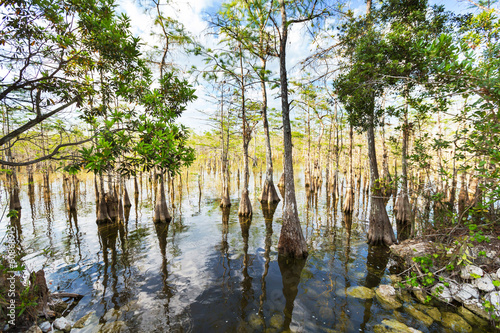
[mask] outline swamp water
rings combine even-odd
[[[388,254],[383,248],[370,247],[365,243],[368,224],[367,199],[356,192],[357,203],[352,223],[345,221],[341,210],[343,197],[335,202],[327,200],[324,189],[311,196],[306,196],[302,172],[298,173],[296,187],[300,218],[309,249],[309,257],[304,261],[287,261],[277,257],[277,245],[281,228],[282,202],[273,210],[263,210],[257,199],[262,181],[258,173],[250,179],[254,217],[250,220],[238,218],[238,196],[237,181],[232,181],[232,207],[224,211],[219,208],[219,178],[205,172],[200,195],[197,175],[191,174],[188,183],[183,178],[182,191],[176,182],[174,207],[168,203],[173,220],[169,225],[155,225],[152,221],[153,199],[144,177],[136,209],[132,180],[127,183],[132,205],[126,225],[96,225],[94,185],[92,176],[80,175],[77,214],[69,217],[65,205],[61,175],[52,177],[50,196],[44,196],[41,179],[35,178],[35,193],[30,200],[26,177],[20,174],[22,211],[21,226],[18,230],[18,246],[26,266],[31,272],[44,268],[50,290],[78,293],[85,296],[67,316],[73,322],[89,313],[85,328],[73,332],[278,332],[286,330],[305,332],[373,332],[382,321],[398,321],[424,332],[454,332],[436,322],[429,326],[411,316],[405,309],[386,310],[376,298],[363,299],[347,296],[349,288],[360,286],[371,288],[390,283],[387,270]],[[4,218],[0,225],[0,234],[4,235],[9,222]],[[2,207],[7,193],[2,189]],[[444,312],[456,310],[440,308]],[[474,332],[483,332],[475,326]]]

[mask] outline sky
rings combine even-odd
[[[212,35],[208,34],[209,26],[207,19],[208,15],[218,10],[222,0],[171,0],[171,5],[163,5],[162,10],[164,14],[176,19],[183,24],[186,30],[204,45],[215,46],[217,41]],[[118,11],[126,13],[131,20],[132,31],[134,35],[141,37],[144,44],[142,52],[147,52],[154,45],[158,45],[158,40],[150,34],[157,29],[154,25],[152,13],[148,13],[145,7],[153,4],[151,0],[118,0]],[[190,79],[196,91],[198,98],[195,102],[189,104],[179,121],[190,128],[195,132],[200,133],[211,129],[211,125],[208,115],[214,113],[217,107],[213,102],[210,91],[205,85],[197,83]],[[311,54],[311,39],[303,28],[294,25],[289,33],[289,42],[287,46],[287,66],[289,78],[303,75],[299,63]],[[185,69],[189,69],[193,65],[200,69],[204,66],[201,58],[179,52],[174,52],[171,60]],[[470,4],[467,0],[456,0],[438,1],[430,0],[430,4],[445,5],[446,9],[457,13],[466,11]],[[365,13],[365,1],[351,1],[349,6],[356,13]],[[279,109],[280,105],[276,91],[269,93],[269,106]],[[278,73],[277,60],[270,61],[270,69]]]

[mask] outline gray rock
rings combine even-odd
[[[495,290],[496,289],[494,285],[492,280],[489,275],[486,275],[474,281],[474,283],[479,290],[486,292],[491,292]]]
[[[466,279],[472,279],[473,277],[473,275],[481,277],[484,275],[484,271],[479,267],[472,265],[468,265],[464,267],[461,270],[460,274],[461,278]]]
[[[431,288],[432,295],[436,296],[439,300],[443,302],[450,303],[453,299],[449,288],[447,287],[442,283],[439,283],[434,286]]]
[[[50,322],[47,321],[42,323],[39,326],[40,330],[45,333],[46,332],[50,332],[48,331],[52,330],[52,326]]]
[[[500,268],[499,268],[496,273],[497,279],[500,280]]]
[[[479,292],[477,288],[473,285],[469,283],[465,283],[460,285],[456,283],[450,283],[450,292],[453,298],[454,299],[460,302],[462,302],[468,299],[475,298],[473,299],[478,299],[479,297]]]
[[[42,330],[38,327],[40,326],[35,325],[31,326],[27,331],[24,332],[27,333],[42,333]]]
[[[489,301],[490,303],[494,308],[494,313],[496,316],[500,316],[500,292],[496,291],[488,293],[485,297],[485,300]]]
[[[53,325],[55,328],[65,332],[69,332],[71,329],[73,325],[73,323],[65,318],[66,317],[59,317],[61,318],[57,318],[53,323]]]

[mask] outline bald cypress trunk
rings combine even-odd
[[[283,134],[284,140],[284,185],[285,191],[283,213],[283,224],[281,230],[278,246],[278,252],[283,255],[299,258],[308,256],[307,247],[298,216],[297,203],[296,203],[294,179],[293,168],[292,144],[290,118],[289,113],[288,90],[288,85],[286,67],[286,52],[287,34],[288,30],[285,4],[285,0],[279,0],[282,22],[280,44],[280,52],[279,56],[280,64],[281,99],[282,105]]]
[[[368,233],[368,243],[372,245],[379,244],[391,245],[395,243],[396,239],[391,225],[389,220],[380,188],[379,183],[380,182],[376,155],[374,130],[373,125],[373,112],[371,118],[371,124],[367,130],[368,152],[370,163],[370,171],[372,187],[372,191],[370,205],[369,228]]]
[[[349,135],[350,139],[349,154],[349,186],[347,187],[347,191],[343,207],[343,211],[348,214],[351,214],[354,210],[354,186],[352,161],[353,157],[353,127],[354,126],[350,125],[350,130]]]
[[[270,137],[268,121],[267,116],[267,94],[265,82],[262,78],[261,80],[261,88],[263,101],[262,102],[262,107],[261,112],[266,144],[266,176],[261,195],[259,198],[259,202],[270,204],[278,203],[280,200],[273,182],[273,172],[272,151],[270,141]],[[261,58],[262,66],[264,68],[266,67],[266,63],[265,59]]]

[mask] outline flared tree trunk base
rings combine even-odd
[[[252,216],[252,207],[248,192],[244,191],[241,196],[238,212],[238,215],[243,217],[247,217]]]
[[[354,210],[354,191],[352,188],[347,191],[347,192],[343,206],[343,209],[344,213],[348,214],[352,214]]]
[[[225,196],[224,197],[220,199],[222,200],[221,201],[219,207],[222,208],[228,208],[232,205],[231,204],[229,197]]]
[[[295,226],[296,227],[300,228],[300,222],[296,216],[285,211],[283,219],[283,224],[280,235],[278,246],[278,253],[281,255],[298,259],[302,258],[306,258],[308,256],[307,245],[303,235],[302,230],[295,230]],[[292,219],[297,219],[294,221],[290,220]]]
[[[384,245],[388,246],[392,245],[396,243],[396,239],[388,216],[386,211],[383,199],[376,197],[372,197],[370,212],[368,236],[367,242],[371,245]]]
[[[98,201],[98,206],[96,222],[98,224],[105,224],[112,223],[112,219],[110,217],[108,213],[108,208],[106,202],[105,196],[104,195],[100,195]]]
[[[169,223],[172,219],[172,217],[170,216],[166,202],[165,188],[164,185],[163,177],[161,177],[159,192],[156,196],[156,202],[154,211],[153,222],[156,223]]]
[[[271,180],[266,179],[264,183],[263,189],[260,198],[259,196],[259,201],[264,204],[265,203],[270,204],[274,204],[279,203],[281,199],[279,197],[275,188],[273,181]]]

